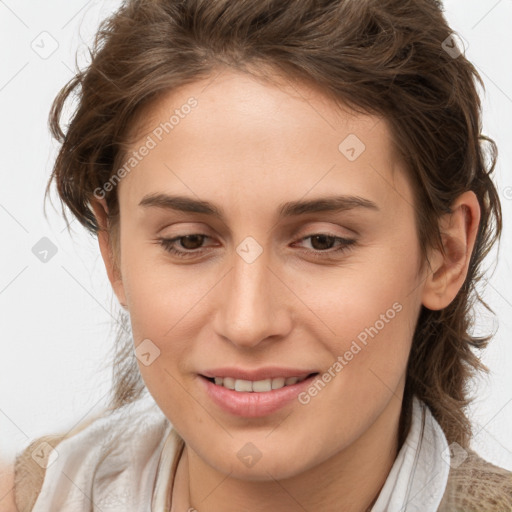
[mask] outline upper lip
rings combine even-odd
[[[307,370],[295,368],[275,367],[267,367],[255,369],[246,369],[231,367],[224,367],[222,368],[211,369],[200,372],[202,373],[199,374],[209,378],[220,377],[230,377],[236,379],[255,381],[270,379],[280,377],[288,378],[289,377],[305,377],[313,373],[318,373],[314,370]]]

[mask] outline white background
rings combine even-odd
[[[1,145],[0,190],[1,267],[0,276],[1,347],[0,358],[0,458],[10,458],[37,436],[65,431],[84,418],[100,410],[105,403],[110,386],[110,360],[117,304],[110,288],[96,242],[77,222],[73,222],[73,239],[67,232],[56,195],[52,194],[57,210],[47,203],[47,219],[43,213],[43,195],[56,151],[47,127],[47,117],[51,102],[61,87],[71,78],[77,49],[82,57],[100,20],[118,7],[120,1],[50,0],[0,0],[0,141]],[[484,297],[497,314],[495,319],[484,309],[479,310],[477,330],[497,329],[496,336],[483,356],[483,361],[491,370],[490,376],[475,383],[476,399],[471,411],[476,433],[472,446],[488,460],[512,470],[512,274],[510,264],[512,204],[512,54],[512,0],[450,0],[445,3],[446,16],[453,29],[467,41],[466,55],[477,67],[486,85],[484,100],[484,132],[496,140],[500,153],[495,179],[499,189],[504,211],[504,232],[495,273],[483,289]],[[57,253],[47,264],[38,261],[31,249],[45,235],[59,248]],[[42,51],[42,37],[46,49],[58,44],[56,51],[45,60],[32,49],[38,44]],[[489,267],[493,266],[494,252],[488,260]]]

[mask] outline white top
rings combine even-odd
[[[103,512],[169,512],[166,504],[172,488],[181,439],[150,395],[146,394],[143,398],[108,415],[96,420],[82,431],[58,444],[51,463],[47,469],[41,491],[31,512],[89,512],[94,509]],[[414,397],[410,430],[371,512],[436,512],[446,488],[450,466],[446,458],[449,451],[447,441],[441,428],[424,403]]]

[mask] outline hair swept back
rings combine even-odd
[[[483,277],[482,262],[502,232],[500,199],[490,176],[496,165],[497,149],[493,140],[481,134],[481,105],[476,86],[484,84],[474,66],[463,55],[453,58],[442,47],[452,32],[444,17],[441,3],[433,0],[126,0],[99,28],[91,53],[91,62],[64,87],[54,101],[49,121],[53,135],[62,144],[45,194],[54,180],[61,200],[86,229],[95,234],[99,228],[90,205],[94,190],[107,182],[120,164],[128,135],[126,128],[144,106],[172,89],[214,74],[221,66],[263,75],[263,68],[278,70],[290,78],[315,83],[331,98],[358,111],[381,115],[389,121],[395,145],[406,164],[414,186],[417,230],[423,256],[429,247],[442,247],[437,221],[460,193],[473,189],[481,207],[481,218],[466,280],[455,299],[444,310],[434,311],[421,307],[409,360],[400,429],[401,442],[407,430],[412,394],[427,402],[449,441],[467,447],[471,436],[471,424],[464,410],[470,402],[469,382],[480,371],[488,371],[472,349],[484,349],[492,336],[473,337],[474,307],[478,301],[491,311],[475,287]],[[118,407],[137,398],[144,390],[128,339],[119,329],[112,407]],[[114,245],[120,216],[115,190],[106,196]],[[78,95],[78,104],[65,131],[61,127],[61,115],[68,98]]]

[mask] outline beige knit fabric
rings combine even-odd
[[[457,467],[451,467],[447,486],[438,512],[512,512],[512,472],[489,463],[470,450],[466,459]],[[15,499],[19,512],[31,512],[42,486],[45,473],[44,464],[37,463],[33,455],[40,445],[45,442],[54,448],[64,439],[75,433],[62,436],[46,436],[35,440],[16,458],[15,467]]]
[[[45,474],[45,466],[48,461],[48,457],[43,456],[44,452],[49,453],[48,449],[41,450],[42,443],[47,443],[54,449],[66,436],[45,436],[35,440],[22,452],[17,457],[15,463],[15,501],[17,506],[18,512],[30,512],[33,508],[42,486]],[[38,458],[38,451],[43,457]]]
[[[448,483],[441,503],[438,512],[512,512],[512,472],[491,464],[480,457],[473,450],[468,450],[468,458],[459,466],[450,468]]]

